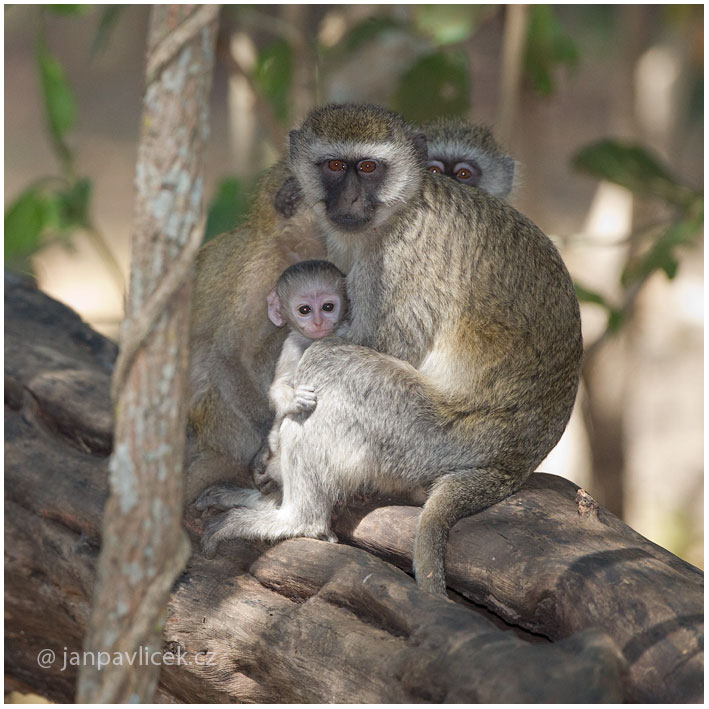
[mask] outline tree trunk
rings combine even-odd
[[[186,418],[186,398],[192,270],[191,265],[202,237],[204,155],[209,128],[209,106],[218,6],[155,5],[151,15],[148,42],[147,79],[136,177],[137,197],[133,236],[131,281],[126,320],[121,329],[121,352],[113,383],[116,411],[115,445],[110,464],[110,495],[106,505],[93,605],[84,647],[98,658],[150,655],[161,648],[161,631],[170,590],[187,559],[190,549],[181,525],[183,467]],[[88,703],[151,701],[161,666],[151,661],[131,663],[98,662],[81,662],[77,700]]]
[[[702,573],[639,535],[563,479],[537,473],[517,495],[453,527],[446,561],[452,601],[420,592],[411,577],[378,557],[409,571],[417,508],[397,506],[340,510],[335,528],[343,543],[336,545],[309,539],[292,539],[272,546],[239,540],[222,544],[215,560],[206,560],[196,551],[172,589],[162,641],[159,701],[206,702],[532,702],[703,701]],[[115,347],[81,323],[75,313],[11,276],[6,281],[5,343],[6,423],[5,583],[6,675],[58,701],[72,700],[78,665],[91,660],[77,656],[88,621],[102,528],[102,508],[108,493],[107,463],[113,437],[108,385]],[[204,520],[190,507],[182,520],[196,549]],[[57,653],[53,661],[41,650]]]

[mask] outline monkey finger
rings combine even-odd
[[[296,406],[299,412],[312,412],[315,408],[317,404],[317,395],[312,387],[304,386],[299,386],[297,390],[296,389],[295,402]]]
[[[267,495],[280,489],[279,483],[270,476],[264,473],[257,478],[254,475],[254,482],[257,488],[262,495]]]

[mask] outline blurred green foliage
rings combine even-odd
[[[422,123],[442,115],[464,115],[468,112],[470,103],[470,81],[467,64],[464,54],[459,51],[437,51],[420,58],[402,77],[392,102],[394,109],[414,122]],[[427,96],[427,101],[421,101],[421,96]]]
[[[221,180],[217,188],[217,193],[209,205],[207,221],[205,229],[205,241],[234,228],[245,219],[250,204],[249,193],[249,186],[245,184],[243,180],[235,177],[228,177]]]
[[[429,37],[435,45],[441,46],[466,42],[478,28],[481,19],[490,13],[490,6],[467,4],[450,5],[436,4],[424,4],[412,6],[413,19],[416,32],[424,37]]]
[[[530,16],[525,61],[525,69],[535,90],[542,95],[550,95],[554,90],[554,71],[556,67],[565,65],[571,69],[579,63],[579,55],[575,44],[565,30],[558,17],[554,8],[549,5],[531,5],[530,10]]]
[[[403,33],[415,39],[420,49],[401,72],[389,98],[390,105],[411,120],[422,122],[441,115],[466,115],[470,112],[471,90],[474,74],[465,47],[489,20],[505,15],[505,5],[410,5],[404,12],[393,9],[375,12],[349,27],[334,47],[317,47],[319,80],[333,68],[367,46],[383,40],[388,33]],[[75,231],[90,228],[91,180],[76,174],[75,157],[68,140],[78,118],[75,95],[59,60],[52,52],[46,40],[44,24],[47,15],[80,16],[96,7],[89,5],[36,5],[37,28],[36,60],[46,124],[59,165],[58,173],[45,176],[32,183],[8,206],[5,216],[5,256],[8,266],[28,270],[30,256],[45,245],[58,241],[68,244]],[[605,140],[586,147],[574,157],[574,166],[588,175],[622,185],[641,198],[658,200],[675,210],[674,218],[645,238],[644,247],[623,272],[622,286],[631,288],[659,269],[672,278],[677,272],[678,249],[695,243],[703,222],[703,196],[684,185],[642,147]],[[555,90],[555,77],[560,70],[575,68],[580,59],[576,44],[562,20],[574,17],[583,23],[593,23],[602,34],[612,31],[615,9],[605,6],[562,8],[550,5],[530,5],[523,66],[530,88],[545,96]],[[290,112],[294,56],[287,34],[276,33],[276,38],[261,44],[252,79],[285,132],[292,119]],[[228,176],[220,182],[209,206],[205,239],[241,224],[247,214],[252,183]],[[123,6],[100,6],[91,55],[105,47],[121,15]],[[609,329],[617,329],[623,320],[623,308],[609,303],[602,295],[578,285],[579,299],[607,309]],[[233,8],[233,17],[264,12],[260,5],[243,5]],[[667,16],[679,21],[697,12],[676,10]]]
[[[291,47],[285,40],[277,40],[264,48],[259,54],[254,75],[255,82],[272,105],[276,116],[283,123],[287,122],[289,115],[289,99],[293,73],[293,59]]]
[[[4,228],[5,237],[4,248],[5,262],[9,267],[30,272],[30,256],[44,246],[57,241],[68,245],[75,230],[91,228],[90,216],[91,180],[76,175],[74,154],[68,142],[68,137],[76,122],[77,108],[74,93],[61,64],[51,51],[47,43],[44,25],[44,12],[65,15],[77,15],[85,13],[90,7],[85,5],[49,6],[38,7],[38,29],[35,56],[47,129],[59,164],[59,173],[42,177],[26,188],[9,206],[5,213]]]
[[[353,53],[368,44],[377,40],[384,34],[391,31],[405,31],[406,27],[402,22],[388,15],[370,17],[358,23],[348,31],[339,43],[337,49],[346,55]]]
[[[661,270],[671,280],[677,275],[679,264],[679,249],[697,244],[703,232],[703,194],[683,184],[655,157],[643,146],[605,139],[584,147],[573,157],[572,164],[577,170],[600,180],[604,180],[625,187],[640,199],[655,200],[663,204],[670,215],[658,225],[632,235],[640,248],[634,250],[621,275],[621,283],[626,303],[632,303],[632,296],[650,276]],[[607,330],[611,333],[616,332],[627,315],[627,307],[612,305],[600,294],[577,284],[576,289],[580,301],[596,304],[604,308],[608,316]]]

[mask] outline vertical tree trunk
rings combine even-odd
[[[157,684],[160,664],[161,634],[169,591],[187,559],[190,544],[181,528],[183,459],[186,416],[186,386],[192,263],[202,232],[204,154],[209,127],[209,105],[218,5],[156,5],[153,9],[149,29],[145,96],[136,177],[137,197],[134,223],[130,294],[121,335],[121,358],[114,374],[116,421],[114,451],[110,466],[111,493],[105,509],[101,552],[91,618],[83,649],[95,654],[85,657],[79,676],[78,702],[95,703],[150,701]]]
[[[529,5],[507,5],[504,26],[500,94],[496,128],[498,137],[504,145],[508,145],[513,137],[520,96],[524,58],[529,27]]]
[[[316,75],[315,61],[312,48],[314,44],[311,37],[311,29],[309,23],[311,7],[307,5],[287,4],[282,9],[284,22],[294,29],[289,40],[293,56],[293,78],[290,96],[290,117],[292,123],[297,123],[303,120],[316,102],[314,79]]]

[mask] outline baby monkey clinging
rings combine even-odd
[[[309,260],[296,263],[282,273],[274,289],[267,297],[269,319],[278,327],[286,325],[290,326],[290,333],[284,344],[276,366],[273,382],[269,391],[269,403],[276,416],[269,435],[252,464],[254,482],[262,493],[268,493],[280,486],[281,481],[279,461],[279,430],[284,417],[288,415],[307,415],[313,411],[318,399],[313,388],[305,383],[294,388],[296,369],[304,352],[313,342],[334,333],[347,315],[348,303],[345,286],[345,276],[333,263],[323,260]]]

